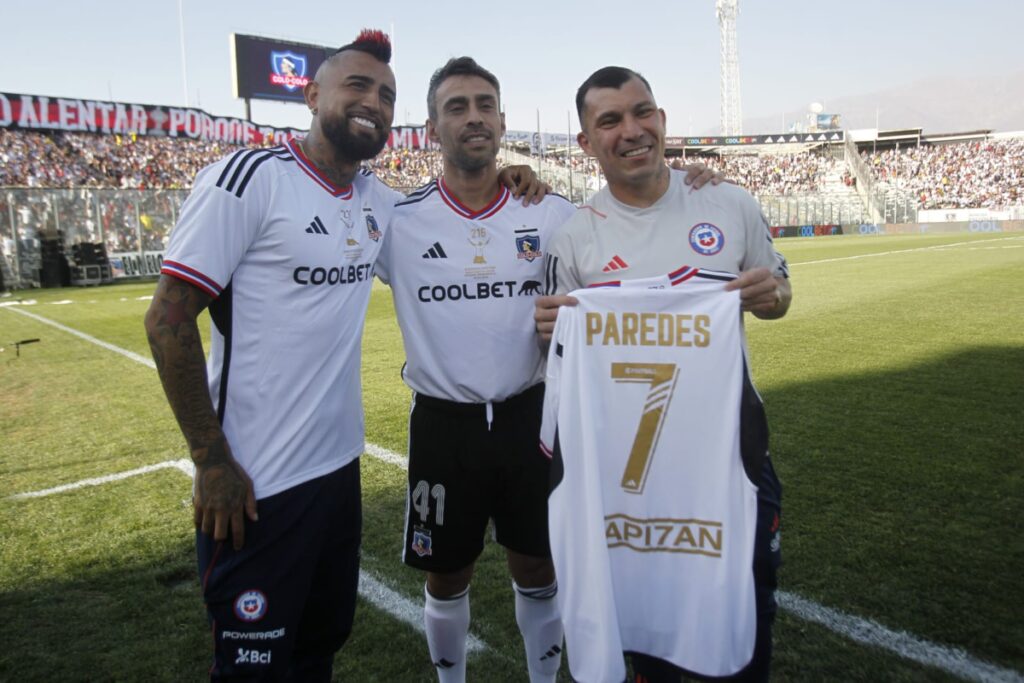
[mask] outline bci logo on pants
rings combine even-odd
[[[258,665],[270,664],[272,651],[263,652],[253,649],[238,648],[238,654],[236,658],[235,664],[260,664]]]

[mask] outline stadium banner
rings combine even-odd
[[[437,145],[429,141],[425,126],[397,126],[392,128],[387,143],[387,147],[393,149],[438,149]]]
[[[158,276],[162,265],[164,255],[164,251],[146,251],[142,252],[126,252],[109,254],[108,259],[113,280],[134,277],[145,277]]]
[[[943,222],[997,221],[1012,220],[1024,220],[1024,209],[1017,207],[1016,209],[1002,210],[1002,211],[980,208],[954,209],[923,209],[918,211],[918,218],[922,223]]]
[[[727,136],[684,137],[670,136],[666,137],[666,148],[709,147],[725,147],[751,145],[830,143],[841,143],[845,141],[845,131],[836,130],[834,131],[807,133],[786,133],[763,135]]]
[[[315,75],[318,68],[335,49],[328,47],[242,34],[230,34],[230,45],[232,60],[233,94],[240,98],[305,103],[303,88]]]
[[[240,145],[280,144],[306,132],[293,129],[259,125],[243,119],[231,117],[215,117],[200,109],[8,93],[2,92],[0,96],[0,128],[34,131],[55,131],[133,136],[155,136],[221,142]]]
[[[773,238],[798,237],[816,237],[834,235],[858,235],[863,236],[923,234],[1024,232],[1024,220],[988,221],[971,221],[932,223],[875,224],[870,223],[835,225],[771,226],[769,230]]]
[[[769,229],[773,238],[788,237],[809,237],[845,234],[842,226],[834,224],[823,224],[819,225],[787,226],[771,226]]]
[[[238,145],[256,145],[281,144],[293,138],[306,136],[306,130],[258,125],[243,119],[228,117],[215,117],[200,109],[171,107],[8,93],[0,93],[0,128],[41,132],[54,131],[132,136],[152,136],[223,142]],[[399,126],[393,128],[387,144],[389,148],[414,149],[433,149],[437,146],[429,142],[425,126]]]

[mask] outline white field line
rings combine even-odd
[[[91,486],[96,486],[168,468],[178,469],[192,476],[192,462],[185,460],[167,461],[105,476],[85,479],[79,481],[42,490],[22,493],[9,496],[8,499],[13,500],[27,499],[41,497]]]
[[[789,263],[790,266],[820,264],[890,255],[895,254],[923,251],[936,250],[966,245],[976,245],[982,242],[986,243],[1010,240],[1020,240],[1024,238],[1017,236],[1011,237],[997,238],[980,241],[969,241],[930,246],[880,252],[875,252],[844,257],[840,257],[803,262]]]
[[[945,647],[903,632],[893,631],[875,622],[841,612],[788,592],[778,591],[778,599],[781,607],[803,619],[818,623],[843,636],[855,641],[887,650],[901,657],[943,670],[966,680],[1024,683],[1024,676],[1013,670],[1002,668],[974,658],[961,649]],[[360,592],[366,599],[421,632],[420,608],[409,600],[389,589],[362,570],[360,576]],[[44,318],[18,310],[22,313],[149,366],[154,367],[152,361]],[[366,454],[407,469],[407,460],[404,456],[372,444],[366,444]],[[148,466],[152,468],[175,467],[192,476],[191,463],[185,459]],[[132,474],[124,473],[84,481],[89,482],[104,479],[114,480],[143,473],[133,469]],[[487,645],[470,635],[470,648],[486,649]],[[55,492],[81,487],[76,484],[69,484],[46,491]],[[899,252],[885,252],[829,260],[833,261],[894,253]],[[940,246],[946,247],[972,243],[965,242]],[[934,249],[940,247],[902,250],[915,251]],[[34,497],[30,494],[19,494],[13,497]],[[42,492],[34,492],[38,495],[47,495]]]
[[[4,309],[16,313],[29,317],[41,323],[46,324],[114,352],[155,370],[156,366],[153,360],[130,351],[106,342],[74,329],[33,313],[26,311],[14,306],[9,306]]]
[[[803,619],[820,624],[832,631],[862,644],[887,650],[907,659],[942,670],[968,681],[1011,683],[1024,681],[1024,676],[1017,672],[976,659],[963,650],[935,644],[902,631],[893,631],[874,621],[846,614],[838,610],[826,607],[791,593],[778,590],[777,598],[781,607]]]
[[[413,603],[408,599],[385,585],[366,570],[360,570],[359,593],[367,600],[376,606],[412,627],[418,632],[425,635],[422,607]],[[472,654],[490,649],[486,643],[470,633],[467,642],[467,651]]]
[[[366,454],[390,464],[397,466],[404,470],[408,470],[408,461],[406,456],[400,454],[371,443],[365,443],[365,450]]]

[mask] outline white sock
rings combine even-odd
[[[433,597],[425,587],[424,623],[431,660],[434,664],[440,683],[464,683],[466,668],[466,647],[470,618],[468,588],[459,595],[444,599]]]
[[[536,588],[521,588],[514,581],[516,619],[524,641],[529,675],[531,683],[554,683],[560,666],[563,646],[563,629],[558,606],[555,597],[557,590],[557,581],[546,587]]]

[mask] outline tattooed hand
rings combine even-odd
[[[196,465],[193,502],[196,527],[206,534],[212,534],[215,541],[226,540],[230,530],[233,546],[237,550],[243,546],[245,530],[243,514],[253,521],[258,521],[253,485],[250,478],[232,456],[227,441],[223,438],[209,446],[193,450],[193,459]]]
[[[161,275],[145,320],[147,335],[158,372],[170,405],[191,450],[196,469],[193,498],[196,527],[221,542],[230,534],[235,548],[240,549],[244,542],[244,514],[256,522],[256,504],[251,479],[234,458],[223,432],[209,394],[204,353],[196,318],[210,303],[211,297],[199,288],[170,276]]]

